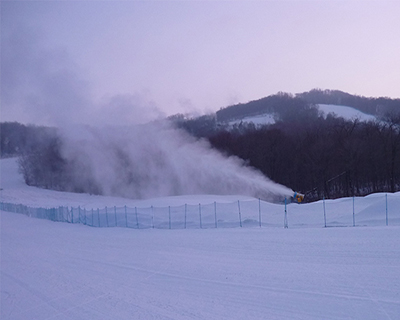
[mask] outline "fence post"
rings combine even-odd
[[[201,209],[201,205],[199,202],[199,211],[200,223],[200,227],[202,230],[202,224]]]
[[[259,197],[258,201],[259,199],[259,223],[260,229],[262,225],[261,218],[261,200]]]
[[[94,227],[94,219],[93,208],[91,209],[92,221],[92,227]]]
[[[168,206],[169,216],[169,229],[171,229],[171,213],[170,206]]]
[[[187,204],[185,204],[185,210],[184,223],[184,227],[186,230],[187,216]]]
[[[98,218],[98,227],[101,227],[100,220],[99,208],[97,208]]]
[[[388,205],[387,196],[387,192],[386,194],[386,226],[388,226]]]
[[[117,227],[118,226],[117,221],[117,215],[116,210],[116,206],[114,206],[115,221],[115,226]]]
[[[74,222],[73,211],[73,207],[71,207],[71,218],[72,216],[71,221],[73,225]]]
[[[137,225],[137,229],[139,229],[138,215],[137,212],[137,207],[135,207],[135,213]]]
[[[108,228],[109,226],[108,213],[107,206],[105,208],[106,218],[106,222]]]
[[[126,221],[126,228],[128,228],[127,215],[127,208],[125,204],[124,208]]]
[[[355,227],[355,198],[353,195],[353,227]]]
[[[284,228],[288,228],[287,212],[287,200],[285,196],[285,206],[284,221]]]
[[[240,227],[242,227],[241,211],[240,208],[240,200],[238,200],[238,204],[239,216]]]
[[[216,206],[216,202],[214,202],[214,206],[215,220],[215,228],[218,228],[217,219],[217,213]]]
[[[86,208],[84,208],[84,213],[85,219],[83,220],[85,220],[84,224],[87,225],[87,217]]]
[[[78,208],[78,220],[79,222],[77,223],[81,223],[81,209],[79,205]]]
[[[326,226],[326,213],[325,202],[325,198],[323,195],[323,203],[324,217],[324,226],[326,229],[327,224]]]
[[[151,206],[152,216],[152,227],[154,230],[154,210],[153,206]]]

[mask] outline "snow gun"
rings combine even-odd
[[[304,194],[302,194],[298,192],[294,192],[293,198],[294,200],[294,202],[301,203],[304,199]]]

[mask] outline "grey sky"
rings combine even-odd
[[[316,88],[337,89],[360,95],[400,98],[400,1],[325,1],[29,1],[1,1],[1,120],[53,124],[61,122],[87,122],[132,123],[181,112],[200,112],[215,111],[230,104],[257,99],[281,91],[296,93]]]

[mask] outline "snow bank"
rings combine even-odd
[[[355,199],[357,226],[371,223],[376,227],[334,228],[323,228],[323,202],[288,206],[289,229],[283,229],[284,205],[261,202],[266,225],[277,223],[278,228],[245,228],[222,228],[166,230],[155,229],[135,230],[124,228],[93,228],[84,225],[63,223],[31,218],[21,214],[0,211],[1,266],[0,270],[1,296],[0,318],[6,320],[38,319],[73,320],[102,319],[230,319],[302,319],[306,320],[335,319],[396,319],[400,313],[400,226],[385,225],[385,195],[377,194]],[[218,201],[222,205],[237,207],[237,196],[197,196],[169,197],[140,201],[121,198],[103,197],[50,191],[26,186],[16,173],[15,159],[1,160],[1,200],[40,206],[74,205],[103,207],[121,204],[170,206],[186,203],[209,202]],[[353,198],[325,201],[328,224],[334,226],[352,223]],[[247,214],[258,219],[258,200],[242,197],[243,223]],[[387,195],[391,222],[399,218],[400,193]],[[305,225],[319,228],[298,228]]]
[[[317,105],[319,109],[323,114],[326,119],[327,114],[332,114],[337,117],[341,117],[345,119],[346,120],[353,120],[358,119],[361,121],[375,121],[376,117],[372,115],[361,112],[361,111],[354,108],[348,106],[338,105],[319,104]]]
[[[400,313],[399,283],[400,255],[400,227],[287,229],[277,228],[182,230],[136,230],[116,228],[96,228],[29,218],[23,215],[1,212],[1,320],[34,319],[205,319],[361,319],[396,319]]]

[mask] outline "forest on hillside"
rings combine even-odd
[[[343,105],[352,107],[365,113],[375,115],[380,117],[392,113],[397,113],[400,109],[400,99],[392,99],[384,97],[374,98],[370,98],[354,95],[337,90],[328,90],[314,89],[306,92],[293,95],[288,93],[283,92],[246,103],[233,105],[223,108],[216,112],[216,117],[218,122],[222,122],[244,118],[244,117],[262,114],[274,114],[280,120],[286,120],[289,118],[301,116],[303,112],[315,108],[315,105],[322,104]]]
[[[221,109],[213,116],[207,116],[186,119],[182,116],[175,116],[172,120],[180,127],[197,137],[207,139],[213,147],[228,155],[238,156],[273,180],[279,183],[306,194],[306,200],[312,201],[324,198],[334,198],[350,196],[360,196],[375,192],[395,192],[400,190],[400,99],[378,98],[368,98],[355,96],[339,91],[313,89],[309,92],[295,95],[280,93],[244,104],[240,104]],[[355,119],[351,121],[330,115],[325,118],[319,114],[316,104],[331,104],[351,106],[361,111],[376,115],[376,121],[364,122]],[[227,121],[264,113],[273,113],[276,120],[275,124],[256,126],[251,123],[240,123],[232,126],[226,125]]]
[[[395,192],[400,190],[400,117],[387,119],[387,122],[373,122],[347,121],[341,118],[336,118],[330,115],[325,119],[320,117],[311,122],[294,121],[290,122],[282,122],[257,128],[253,126],[243,126],[234,130],[223,130],[211,136],[209,140],[214,147],[229,155],[235,155],[247,161],[248,164],[260,170],[274,181],[306,194],[307,200],[311,201],[326,198],[334,198],[350,196],[360,196],[375,192]]]

